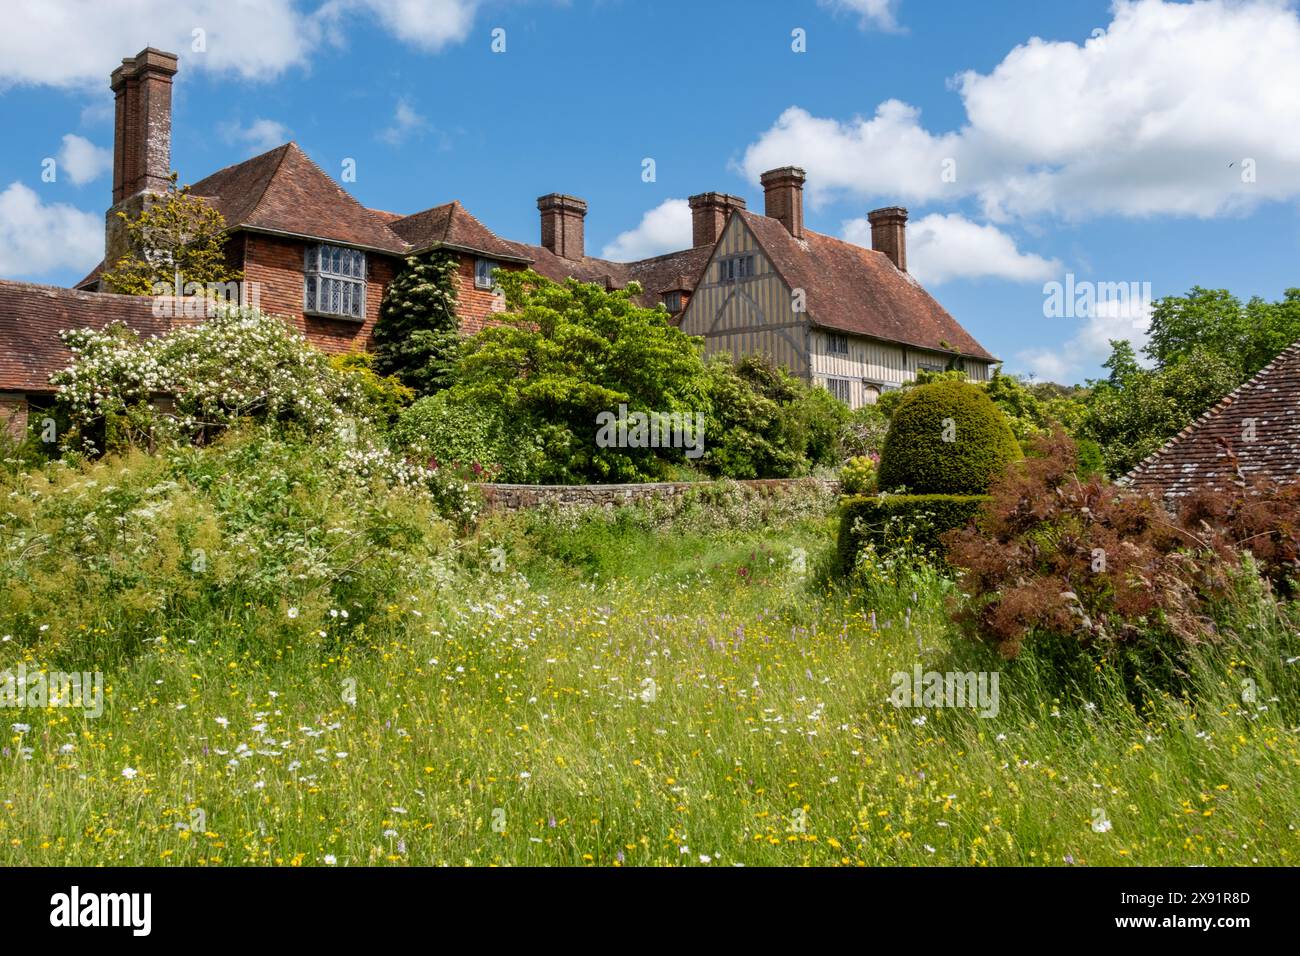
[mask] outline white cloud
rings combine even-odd
[[[899,30],[896,14],[899,0],[819,0],[819,5],[837,11],[857,14],[860,18],[860,26],[864,29],[873,28],[891,32]]]
[[[1017,282],[1041,282],[1061,272],[1061,262],[1018,250],[1014,238],[993,225],[981,225],[958,214],[939,214],[935,213],[911,223],[907,226],[907,255],[909,272],[923,283],[936,285],[954,279],[994,278]],[[864,217],[845,222],[843,229],[843,238],[868,248],[872,245],[869,221]]]
[[[1110,356],[1110,340],[1129,340],[1139,354],[1139,360],[1146,364],[1139,353],[1148,341],[1153,302],[1147,296],[1098,301],[1088,314],[1078,319],[1051,319],[1046,321],[1065,322],[1082,321],[1083,325],[1059,348],[1040,348],[1023,350],[1017,353],[1017,370],[1032,374],[1036,378],[1067,384],[1077,383],[1084,370],[1094,367]]]
[[[274,120],[263,118],[256,118],[247,126],[243,126],[236,120],[221,125],[221,135],[227,143],[243,145],[250,156],[260,154],[285,143],[291,139],[291,130],[284,124]]]
[[[41,0],[21,0],[8,6],[5,28],[0,34],[0,88],[15,84],[38,84],[99,90],[120,60],[150,45],[179,54],[183,70],[208,69],[252,79],[273,77],[290,68],[304,64],[315,47],[319,32],[312,21],[297,10],[292,0],[130,0],[126,3],[105,3],[100,0],[66,0],[57,4]]]
[[[98,0],[12,0],[6,7],[6,28],[0,32],[0,90],[12,85],[34,84],[99,91],[119,61],[150,45],[179,54],[183,71],[210,70],[251,80],[272,79],[288,70],[306,65],[322,46],[342,46],[361,15],[376,20],[380,27],[407,44],[434,52],[469,35],[480,0],[330,0],[312,9],[294,0],[120,0],[114,4]]]
[[[817,205],[839,193],[917,203],[975,198],[991,220],[1049,214],[1073,219],[1110,214],[1215,216],[1246,211],[1262,201],[1285,201],[1300,197],[1300,56],[1300,18],[1290,4],[1275,0],[1203,0],[1191,4],[1158,0],[1116,0],[1109,28],[1080,43],[1034,38],[1015,48],[987,75],[968,70],[951,81],[966,109],[966,122],[957,131],[937,132],[923,127],[918,109],[895,99],[882,102],[869,117],[825,118],[791,106],[746,150],[740,167],[755,183],[763,170],[793,163],[807,168],[810,203]],[[1243,159],[1249,159],[1255,182],[1244,181]]]
[[[379,133],[380,139],[393,145],[398,145],[403,142],[413,133],[428,127],[428,120],[416,111],[406,98],[398,99],[395,109],[393,123]]]
[[[691,212],[687,201],[683,199],[668,199],[645,213],[640,222],[634,229],[621,233],[610,243],[604,246],[601,254],[603,258],[619,261],[638,260],[691,246],[692,236]]]
[[[321,8],[318,15],[336,37],[347,19],[360,10],[365,10],[375,17],[386,30],[401,40],[426,51],[435,52],[450,44],[462,41],[469,33],[479,6],[479,0],[331,0]]]
[[[88,140],[76,134],[67,134],[62,137],[62,144],[57,157],[57,169],[60,174],[66,173],[67,177],[71,183],[78,186],[96,179],[101,175],[111,169],[113,158],[111,149],[96,146]]]
[[[55,270],[66,269],[88,271],[103,255],[104,224],[101,216],[81,211],[70,205],[58,203],[45,204],[32,189],[15,180],[0,195],[0,274],[9,277],[41,277]]]

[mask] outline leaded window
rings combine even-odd
[[[719,281],[726,282],[754,276],[754,255],[739,255],[720,260]]]
[[[851,399],[850,380],[842,378],[827,377],[826,382],[826,386],[831,395],[846,404],[851,404]]]
[[[323,244],[307,248],[305,259],[305,277],[304,308],[307,312],[363,320],[365,315],[366,261],[364,251],[339,246]]]

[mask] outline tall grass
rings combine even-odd
[[[953,589],[943,576],[921,572],[848,589],[818,574],[833,533],[824,500],[781,507],[739,499],[602,514],[542,513],[492,517],[461,539],[417,502],[325,475],[302,449],[252,451],[239,442],[186,459],[116,459],[87,472],[10,480],[3,490],[6,573],[28,581],[0,597],[0,667],[60,663],[106,671],[109,704],[98,719],[69,708],[7,710],[0,773],[0,864],[251,864],[938,865],[1295,864],[1300,807],[1295,613],[1263,593],[1243,591],[1225,613],[1224,643],[1196,655],[1191,694],[1132,704],[1118,675],[1103,668],[1066,683],[1047,647],[1008,663],[953,633],[942,605]],[[893,673],[921,667],[999,672],[999,714],[983,719],[970,709],[897,708],[888,701]],[[185,589],[191,533],[205,526],[215,579]]]

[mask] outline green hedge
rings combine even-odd
[[[878,487],[885,491],[905,488],[910,494],[982,494],[1005,472],[1009,464],[1023,456],[1003,413],[980,387],[956,380],[942,380],[912,388],[894,411],[881,454]]]
[[[841,513],[837,547],[840,566],[844,572],[852,568],[864,538],[885,549],[898,542],[899,533],[909,533],[916,545],[941,556],[945,551],[939,539],[947,531],[963,527],[977,514],[981,505],[990,499],[988,495],[963,495],[925,494],[912,495],[857,496],[845,498],[841,503]],[[855,521],[861,517],[862,523],[857,533],[853,532]]]

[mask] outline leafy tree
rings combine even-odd
[[[230,267],[225,253],[226,223],[221,213],[203,199],[191,194],[189,185],[178,187],[178,173],[170,174],[168,191],[147,204],[137,216],[131,217],[122,211],[117,213],[125,229],[129,252],[107,266],[102,278],[113,291],[134,295],[153,295],[160,285],[183,295],[190,284],[226,283],[241,280],[242,273]]]
[[[394,376],[421,395],[431,394],[449,386],[459,347],[459,326],[457,314],[457,258],[443,251],[431,251],[406,258],[404,268],[387,287],[374,331],[375,367],[381,375]]]
[[[1214,354],[1234,366],[1239,380],[1244,381],[1269,362],[1281,351],[1300,338],[1300,288],[1288,289],[1280,302],[1271,303],[1255,296],[1244,305],[1226,290],[1209,290],[1196,286],[1186,296],[1169,296],[1158,301],[1153,310],[1149,343],[1144,350],[1160,369],[1169,367],[1199,351]]]
[[[477,480],[531,483],[536,479],[539,466],[537,440],[516,416],[508,419],[502,406],[454,400],[451,390],[444,391],[420,399],[402,411],[392,431],[393,443],[402,451],[423,461],[431,459],[439,465],[449,465],[462,471],[468,470]]]
[[[738,479],[791,476],[803,469],[807,435],[790,405],[807,387],[762,356],[747,356],[736,363],[729,354],[712,356],[707,366],[706,387],[710,408],[706,429],[705,452],[702,462],[711,472]]]
[[[1210,290],[1195,286],[1187,295],[1163,297],[1153,308],[1149,342],[1142,350],[1152,365],[1144,369],[1132,344],[1126,341],[1111,341],[1112,353],[1105,365],[1108,377],[1093,383],[1081,432],[1102,447],[1106,470],[1113,476],[1124,474],[1229,392],[1244,382],[1293,342],[1300,339],[1300,288],[1288,289],[1281,301],[1270,303],[1256,296],[1244,304],[1226,290]]]
[[[635,283],[615,292],[572,280],[557,285],[531,271],[497,273],[509,307],[501,325],[489,327],[465,342],[452,389],[454,399],[501,408],[510,421],[527,420],[543,444],[545,461],[540,478],[547,482],[635,481],[658,477],[666,460],[684,458],[684,449],[617,447],[602,447],[596,442],[600,413],[637,412],[694,415],[708,413],[709,403],[700,344],[670,323],[665,310],[640,307],[631,298],[641,290]],[[705,447],[711,437],[706,429]]]
[[[824,387],[807,388],[800,382],[802,395],[790,406],[790,413],[795,427],[801,432],[804,439],[805,453],[811,465],[829,465],[838,464],[849,456],[844,453],[845,435],[853,420],[853,414],[848,405],[832,396]]]
[[[1101,447],[1106,471],[1112,475],[1123,475],[1240,383],[1239,367],[1230,360],[1199,347],[1165,368],[1144,369],[1136,364],[1131,347],[1127,342],[1112,343],[1115,352],[1106,364],[1111,376],[1094,383],[1084,422],[1084,433]]]

